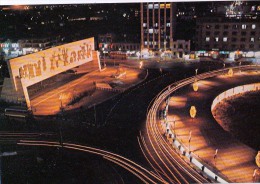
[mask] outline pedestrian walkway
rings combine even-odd
[[[232,77],[224,76],[220,76],[199,81],[199,88],[197,92],[193,91],[192,85],[188,85],[174,93],[171,98],[169,104],[168,122],[171,123],[171,130],[177,134],[178,140],[188,148],[190,145],[190,150],[200,158],[207,164],[211,165],[215,171],[224,174],[230,181],[238,183],[243,182],[253,182],[253,177],[254,169],[257,168],[255,162],[255,158],[257,151],[238,141],[222,128],[215,120],[211,112],[211,105],[215,97],[222,92],[231,88],[245,84],[259,82],[260,73],[252,72],[250,73],[245,73],[237,74]],[[197,111],[195,119],[191,119],[189,112],[192,105],[194,105]],[[175,118],[175,127],[173,124]]]

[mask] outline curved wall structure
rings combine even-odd
[[[217,96],[213,101],[212,105],[211,106],[211,111],[213,111],[213,110],[217,104],[221,102],[223,100],[229,97],[239,94],[251,91],[255,91],[260,90],[260,83],[254,83],[252,84],[248,84],[229,89],[230,90],[225,91]]]

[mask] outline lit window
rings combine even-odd
[[[206,42],[209,42],[210,41],[210,37],[206,37]]]
[[[223,42],[227,42],[227,37],[223,37]]]
[[[254,42],[254,37],[251,37],[250,40],[252,42]]]
[[[215,37],[215,41],[218,42],[219,40],[219,38],[217,37]]]
[[[155,23],[155,27],[158,27],[158,23]]]
[[[153,33],[153,29],[149,29],[149,33],[152,34]]]
[[[148,9],[153,9],[153,4],[149,4],[148,7]]]
[[[147,45],[147,41],[145,41],[144,44]]]
[[[154,4],[154,9],[158,9],[159,7],[159,5],[158,4]]]
[[[256,25],[254,23],[252,26],[252,29],[256,29]]]
[[[242,29],[246,29],[247,26],[244,24],[242,25]]]
[[[148,25],[145,23],[143,23],[143,27],[146,27]]]
[[[167,23],[166,26],[169,27],[170,27],[170,23]]]

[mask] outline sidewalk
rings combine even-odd
[[[257,151],[252,149],[233,138],[229,133],[224,131],[222,127],[216,122],[211,113],[211,104],[215,97],[222,92],[233,87],[249,83],[259,82],[259,74],[252,73],[247,75],[243,73],[240,75],[236,75],[231,78],[225,76],[221,76],[204,80],[199,82],[199,88],[197,92],[194,92],[191,85],[186,86],[173,94],[170,100],[169,107],[168,120],[171,124],[171,131],[176,132],[178,140],[188,148],[189,144],[190,130],[191,134],[190,148],[192,152],[200,158],[207,164],[211,165],[217,171],[225,175],[230,181],[238,183],[243,182],[253,182],[253,173],[255,168],[257,167],[255,163],[255,158]],[[191,119],[189,112],[190,108],[192,105],[196,106],[197,112],[195,119]],[[216,149],[218,149],[217,155],[214,160]],[[173,122],[175,116],[175,131]]]

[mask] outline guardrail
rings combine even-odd
[[[221,102],[223,100],[229,97],[239,94],[251,91],[255,91],[260,90],[260,83],[254,83],[252,84],[248,84],[240,86],[235,87],[223,92],[216,97],[215,98],[212,103],[211,107],[211,111],[213,111],[213,110],[217,104]]]
[[[246,66],[242,66],[232,67],[216,70],[204,73],[191,77],[178,81],[166,87],[156,96],[153,99],[150,103],[147,109],[147,121],[157,120],[158,104],[160,104],[174,92],[179,89],[194,82],[196,78],[197,81],[213,77],[220,75],[225,74],[230,70],[228,69],[232,69],[234,73],[242,71],[256,71],[260,69],[260,65],[244,65]],[[192,153],[190,154],[186,154],[186,150],[188,150],[181,142],[176,139],[175,139],[173,143],[173,146],[177,148],[185,157],[189,159],[191,164],[192,164],[203,171],[207,176],[215,180],[215,182],[225,183],[229,182],[227,178],[220,173],[217,173],[212,167],[205,163],[196,155]],[[166,132],[166,136],[171,134],[171,136],[175,135],[168,129]]]

